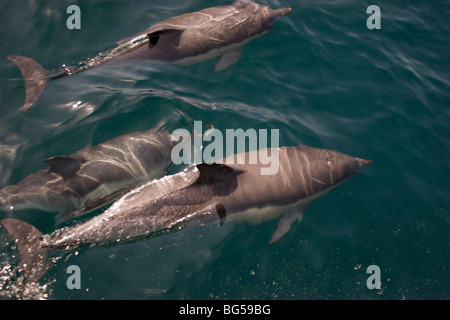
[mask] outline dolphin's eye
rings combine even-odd
[[[336,156],[333,154],[331,155],[326,158],[327,164],[329,166],[331,166],[335,161]]]

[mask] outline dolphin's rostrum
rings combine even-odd
[[[222,70],[239,60],[239,56],[243,46],[251,40],[268,32],[277,17],[284,16],[291,12],[291,8],[285,8],[274,10],[267,6],[263,6],[255,3],[250,0],[237,0],[231,5],[212,7],[195,12],[173,17],[153,25],[147,29],[131,37],[119,41],[117,47],[78,64],[51,71],[45,69],[38,63],[32,59],[27,57],[12,55],[7,58],[17,64],[25,80],[26,100],[21,110],[26,111],[38,100],[50,80],[75,74],[94,67],[108,63],[127,63],[151,60],[170,62],[185,65],[193,64],[219,57],[215,67],[216,71]]]
[[[279,171],[273,175],[260,175],[261,163],[255,164],[199,164],[184,171],[141,186],[122,197],[103,213],[86,222],[67,229],[60,229],[49,235],[44,236],[34,227],[24,222],[14,219],[5,219],[0,221],[17,244],[22,260],[23,271],[30,280],[37,280],[46,272],[48,265],[45,258],[49,250],[58,249],[68,250],[83,246],[110,244],[135,240],[150,235],[177,230],[189,224],[221,223],[233,221],[245,221],[255,224],[280,217],[277,229],[272,237],[271,242],[277,241],[288,231],[292,222],[301,219],[303,211],[312,201],[325,194],[353,175],[357,174],[358,170],[370,164],[370,160],[356,158],[331,150],[318,149],[300,145],[295,147],[283,147],[279,149]],[[248,153],[236,155],[240,157],[248,157]]]

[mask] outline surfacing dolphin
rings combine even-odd
[[[49,266],[46,256],[51,249],[71,250],[79,247],[132,241],[144,237],[177,230],[189,224],[221,223],[233,221],[246,221],[256,224],[281,216],[276,230],[272,237],[271,242],[277,241],[288,231],[293,221],[301,219],[303,212],[311,201],[325,194],[353,175],[357,174],[358,170],[370,164],[370,160],[356,158],[331,150],[318,149],[300,145],[295,147],[283,147],[279,149],[279,171],[273,175],[260,175],[260,169],[264,164],[200,164],[183,172],[143,185],[122,197],[103,213],[82,224],[66,229],[61,229],[43,237],[41,232],[32,226],[22,221],[14,219],[5,219],[0,221],[17,244],[21,259],[22,272],[31,280],[39,279],[46,271]]]
[[[111,201],[141,184],[163,176],[171,163],[171,151],[174,144],[171,140],[170,134],[164,131],[159,132],[155,129],[129,133],[95,146],[87,146],[70,156],[61,156],[48,159],[44,161],[50,165],[49,169],[42,170],[27,177],[15,185],[6,187],[0,190],[0,210],[9,211],[14,211],[33,208],[54,212],[60,212],[62,216],[74,216],[87,212]]]
[[[151,60],[170,62],[185,65],[193,64],[219,57],[215,67],[216,71],[222,70],[239,60],[239,56],[243,45],[256,38],[268,32],[272,27],[274,20],[278,17],[288,15],[291,11],[290,7],[274,10],[267,6],[263,6],[248,0],[237,0],[231,5],[212,7],[195,12],[173,17],[153,25],[147,29],[131,37],[119,41],[117,47],[85,61],[73,66],[69,66],[56,70],[48,71],[31,58],[12,55],[7,58],[17,64],[25,80],[26,100],[21,110],[26,111],[35,103],[43,92],[46,85],[50,80],[72,75],[107,63],[127,63]]]

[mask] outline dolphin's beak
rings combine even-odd
[[[292,10],[289,6],[288,8],[284,8],[278,9],[276,11],[279,16],[285,16],[291,13]]]
[[[357,160],[359,164],[359,168],[361,169],[362,168],[372,164],[372,161],[371,160],[356,158],[356,160]]]

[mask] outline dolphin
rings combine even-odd
[[[267,6],[263,6],[248,0],[237,0],[233,4],[208,8],[195,12],[176,16],[152,25],[147,29],[135,35],[119,41],[118,46],[74,66],[66,66],[60,69],[50,71],[45,69],[33,59],[26,57],[13,55],[6,57],[17,64],[25,80],[26,99],[22,111],[28,110],[38,99],[43,92],[46,85],[50,80],[72,75],[108,63],[127,63],[151,60],[169,62],[184,65],[189,65],[219,57],[214,70],[219,71],[238,61],[243,46],[253,39],[263,35],[271,29],[276,18],[291,13],[291,8],[285,8],[274,10]]]
[[[0,222],[17,244],[24,272],[28,278],[36,280],[45,273],[49,266],[46,257],[49,251],[55,249],[72,250],[79,247],[132,241],[144,237],[175,231],[187,225],[246,221],[255,224],[280,217],[277,228],[270,241],[272,243],[277,241],[287,232],[294,221],[300,221],[304,211],[310,202],[322,196],[371,163],[371,161],[352,157],[335,151],[315,148],[300,145],[293,147],[279,147],[279,169],[274,175],[261,175],[260,168],[264,165],[260,162],[253,164],[227,164],[229,160],[222,163],[202,163],[176,174],[142,185],[122,197],[103,213],[82,224],[58,230],[51,234],[43,236],[41,232],[34,227],[22,221],[14,219],[5,219]],[[239,154],[244,159],[250,154]]]
[[[126,134],[95,146],[87,146],[70,156],[60,156],[51,158],[44,161],[50,165],[50,169],[45,169],[30,175],[15,185],[8,186],[0,190],[0,210],[9,211],[16,211],[31,208],[60,213],[61,219],[87,212],[111,201],[117,197],[149,180],[162,177],[171,163],[171,151],[174,144],[171,140],[171,136],[166,132],[152,129]]]

